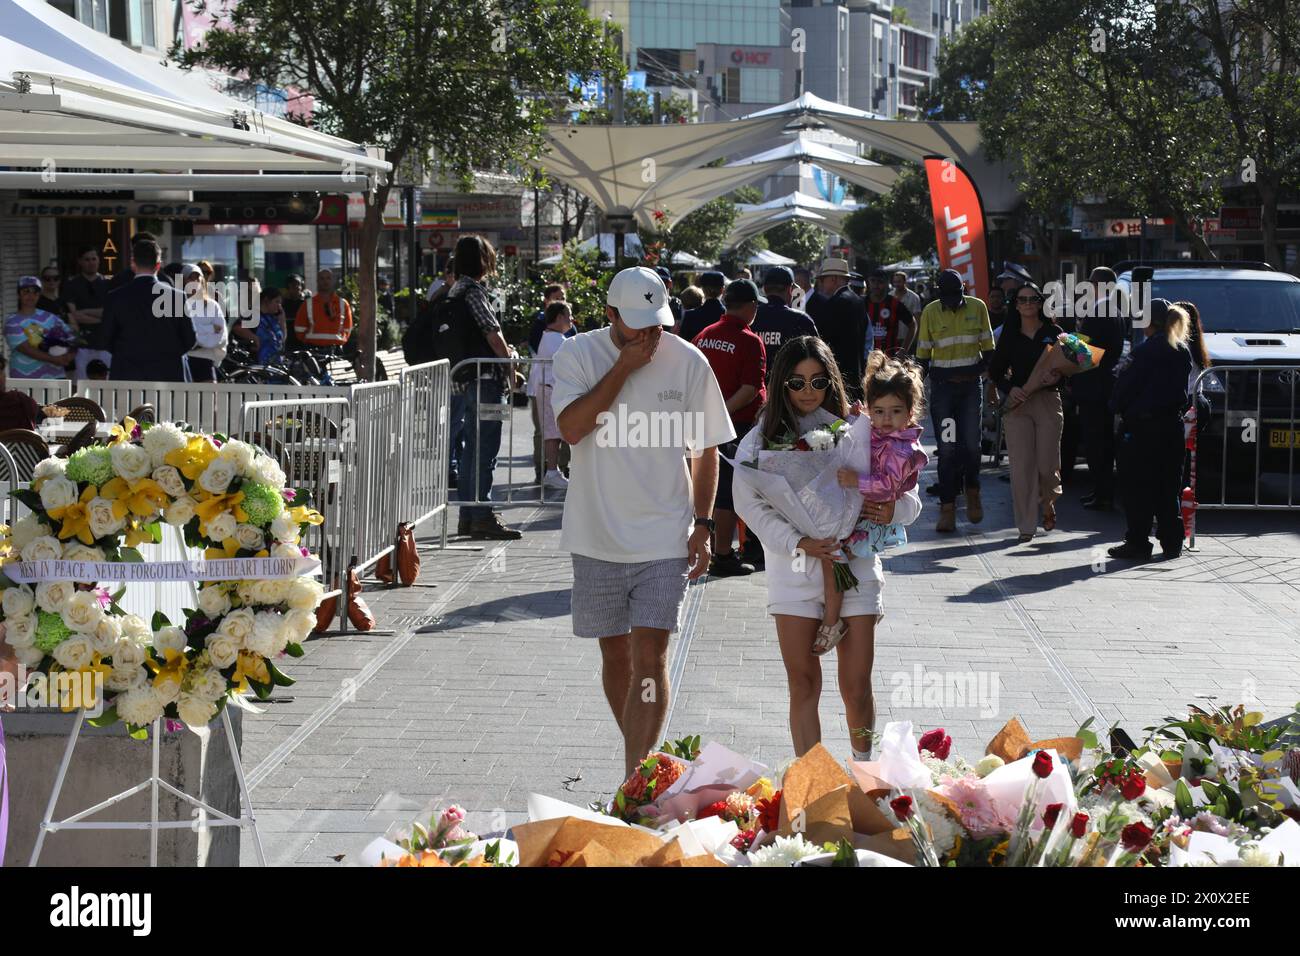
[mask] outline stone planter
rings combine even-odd
[[[4,714],[10,799],[9,833],[3,866],[27,866],[76,715],[52,709],[35,709]],[[60,821],[150,778],[153,742],[130,739],[121,723],[107,729],[83,725],[53,818]],[[220,717],[211,724],[207,742],[188,729],[161,735],[159,777],[224,813],[238,818],[240,810],[239,790]],[[194,820],[194,827],[159,831],[158,860],[159,866],[239,866],[240,828],[234,826],[204,827],[194,806],[162,790],[159,800],[159,820]],[[41,866],[148,866],[149,830],[63,830],[47,834],[40,860]],[[95,821],[149,821],[151,797],[147,789],[88,818]],[[229,708],[236,744],[242,747],[242,711]]]

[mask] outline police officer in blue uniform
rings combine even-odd
[[[760,305],[751,329],[762,339],[768,356],[773,358],[784,344],[794,338],[807,335],[817,336],[815,323],[807,314],[790,307],[789,300],[794,281],[792,270],[786,267],[776,266],[768,269],[764,276],[764,292],[767,302]],[[772,363],[769,358],[768,369],[770,373]]]

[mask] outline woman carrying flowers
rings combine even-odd
[[[795,754],[802,755],[822,739],[818,710],[822,676],[820,658],[813,652],[825,611],[822,559],[843,559],[838,540],[804,537],[779,511],[742,482],[736,482],[736,511],[764,542],[769,612],[774,618],[790,691],[790,721]],[[741,440],[736,460],[751,461],[764,446],[787,434],[799,435],[845,418],[849,411],[840,372],[828,347],[818,338],[806,336],[790,340],[773,359],[770,397],[755,427]],[[876,618],[883,614],[883,568],[877,552],[849,556],[849,565],[859,584],[843,594],[842,614],[848,633],[836,647],[839,687],[845,705],[854,759],[869,760],[874,711],[871,683]],[[863,503],[862,517],[878,524],[908,525],[918,517],[922,503],[913,488],[894,501]]]

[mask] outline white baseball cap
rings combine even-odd
[[[650,328],[656,325],[673,326],[675,321],[668,301],[668,293],[662,280],[657,273],[647,267],[634,267],[619,271],[611,281],[607,294],[607,304],[617,310],[623,322],[632,329]]]

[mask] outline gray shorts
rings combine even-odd
[[[612,637],[628,633],[635,626],[672,632],[676,629],[688,581],[689,562],[686,557],[634,563],[610,562],[573,553],[573,584],[571,594],[573,631],[576,636],[586,638]]]

